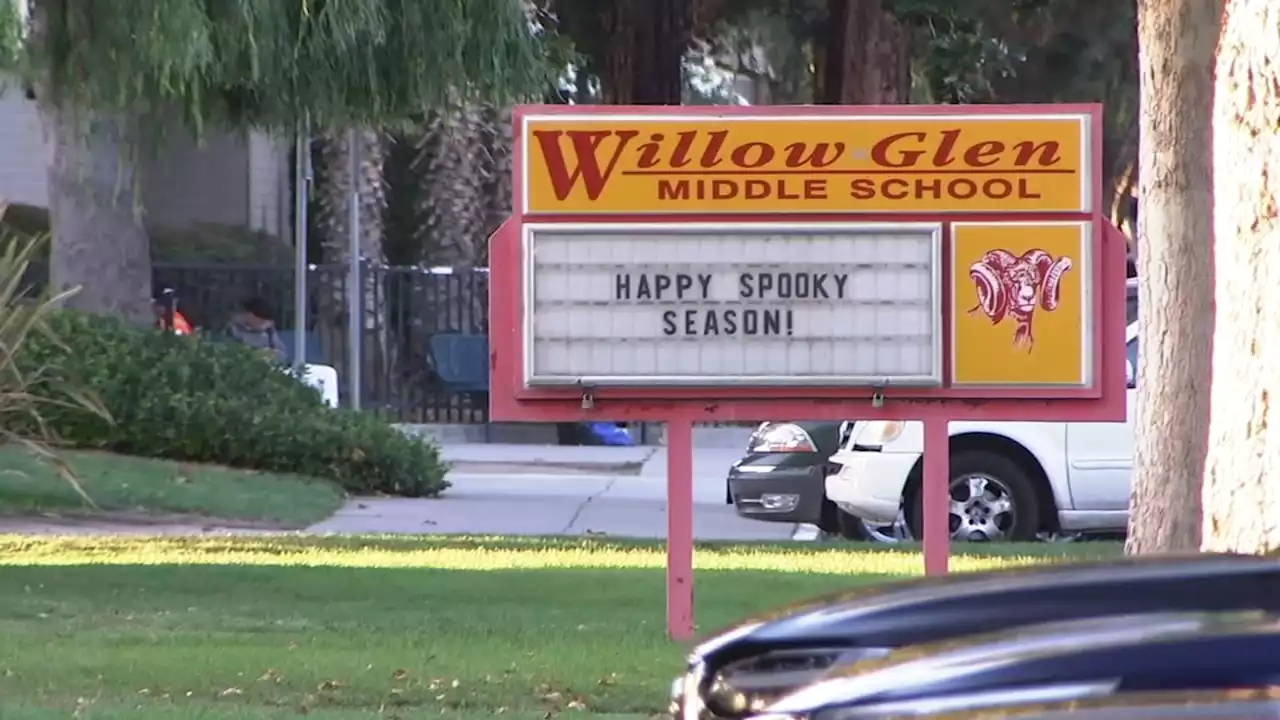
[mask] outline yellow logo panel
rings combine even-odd
[[[1089,304],[1090,270],[1089,243],[1090,223],[957,223],[952,226],[952,383],[958,385],[1011,386],[1084,386],[1090,383],[1092,322]]]

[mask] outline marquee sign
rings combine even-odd
[[[1099,398],[1103,345],[1098,119],[1097,107],[1040,106],[1011,112],[1003,108],[734,108],[629,109],[529,108],[517,112],[516,202],[522,211],[516,232],[518,280],[494,272],[495,292],[520,297],[510,325],[520,352],[513,380],[525,398],[589,388],[593,395],[642,392],[771,391],[830,396],[883,387],[903,398]]]
[[[528,273],[525,285],[526,382],[531,385],[652,386],[687,385],[843,386],[895,384],[936,386],[942,382],[942,249],[940,224],[837,224],[741,225],[526,225],[524,229]]]

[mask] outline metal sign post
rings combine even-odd
[[[778,419],[923,421],[922,504],[926,572],[946,573],[949,550],[949,423],[956,420],[1119,421],[1124,420],[1124,239],[1107,226],[1100,211],[1101,107],[1089,105],[1042,107],[525,107],[515,113],[515,214],[491,239],[491,418],[500,421],[577,422],[603,420],[668,423],[668,629],[673,638],[692,638],[692,423]]]
[[[304,121],[300,126],[295,139],[295,178],[294,187],[295,195],[294,232],[295,254],[294,259],[295,287],[294,304],[295,330],[292,367],[299,378],[303,377],[306,363],[308,306],[308,276],[309,268],[307,247],[308,241],[308,201],[310,184],[312,180],[310,156],[310,130],[308,121]]]

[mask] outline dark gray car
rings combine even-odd
[[[836,469],[829,459],[847,438],[845,434],[852,423],[821,421],[763,422],[751,436],[743,457],[730,468],[726,482],[726,502],[734,505],[737,513],[743,517],[760,521],[815,525],[824,533],[852,540],[886,541],[895,538],[893,528],[874,526],[838,509],[825,497],[825,477]]]

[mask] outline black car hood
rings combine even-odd
[[[756,652],[758,647],[896,647],[921,641],[950,628],[971,624],[974,632],[982,632],[982,619],[999,620],[1002,625],[1035,623],[1127,611],[1171,609],[1197,609],[1197,590],[1215,589],[1225,580],[1272,582],[1280,597],[1280,560],[1239,555],[1196,555],[1179,557],[1131,558],[1095,563],[1072,563],[992,572],[959,574],[884,584],[823,597],[750,618],[710,637],[693,650],[694,660],[705,660],[712,665]],[[1170,592],[1183,587],[1186,593]]]
[[[1208,681],[1204,665],[1245,671],[1240,678],[1256,677],[1259,666],[1269,675],[1274,669],[1274,654],[1256,650],[1274,647],[1280,635],[1274,615],[1247,613],[1155,613],[1050,623],[1010,631],[900,649],[879,662],[838,668],[822,679],[787,696],[769,708],[770,712],[804,714],[824,707],[853,705],[880,700],[904,700],[935,695],[994,690],[1007,683],[1009,687],[1030,687],[1044,682],[1087,683],[1135,673],[1176,678],[1179,669],[1199,665],[1197,675]],[[1242,649],[1240,653],[1194,652],[1211,647]]]

